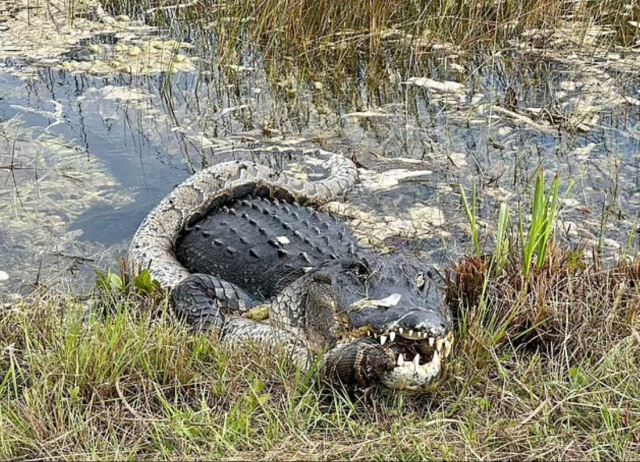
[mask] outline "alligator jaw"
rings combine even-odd
[[[432,337],[427,334],[428,333],[400,328],[387,331],[383,334],[368,330],[365,334],[372,336],[380,342],[381,346],[389,345],[393,343],[396,339],[401,337],[408,340],[421,341],[427,341],[430,347],[434,348],[444,358],[448,357],[452,349],[454,338],[452,333],[450,332],[444,337]]]
[[[417,353],[412,361],[404,361],[402,353],[399,355],[396,367],[391,371],[383,373],[381,380],[384,385],[390,389],[405,390],[417,390],[429,383],[439,375],[441,364],[441,356],[437,350],[433,353],[433,358],[428,362],[422,365],[419,364],[420,357]]]
[[[430,337],[422,332],[402,332],[398,331],[392,330],[383,335],[375,333],[369,333],[380,342],[381,347],[391,350],[396,358],[396,363],[393,369],[382,374],[380,379],[382,384],[388,388],[399,390],[419,390],[435,379],[440,373],[442,361],[450,355],[454,339],[453,333],[449,332],[444,338]]]

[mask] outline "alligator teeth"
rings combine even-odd
[[[435,338],[431,337],[430,337],[428,341],[429,342],[429,346],[432,347],[433,347],[435,342]]]
[[[373,335],[376,340],[378,337],[377,333],[374,332]]]
[[[440,352],[443,346],[444,340],[439,338],[439,339],[436,340],[436,350]]]
[[[380,338],[380,342],[383,347],[386,342],[387,338],[385,335],[381,335]]]
[[[420,355],[417,353],[412,362],[405,362],[404,358],[402,354],[399,355],[396,362],[397,366],[394,372],[398,377],[408,381],[414,380],[417,378],[428,381],[434,378],[439,374],[441,366],[441,361],[440,354],[435,350],[432,360],[423,365],[419,365]]]
[[[444,343],[444,347],[443,354],[445,358],[450,354],[452,347],[452,342],[446,339],[445,339]]]
[[[403,334],[404,330],[401,326],[398,330],[400,334]]]
[[[431,376],[435,376],[439,373],[440,369],[440,357],[438,352],[436,351],[431,361],[423,366],[422,367],[423,371]]]
[[[422,334],[419,332],[415,332],[412,330],[407,331],[409,332],[405,331],[404,333],[400,332],[401,335],[405,338],[412,340],[422,340],[423,338]]]
[[[392,332],[389,333],[389,341],[392,342],[395,340],[396,334],[396,333],[392,331]]]

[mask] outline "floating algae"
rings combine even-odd
[[[122,15],[114,18],[106,14],[97,0],[76,0],[69,2],[62,0],[49,0],[35,5],[27,0],[6,0],[0,8],[0,17],[4,17],[3,27],[0,31],[0,60],[17,59],[31,65],[19,71],[23,74],[33,74],[38,67],[46,66],[76,73],[95,75],[112,75],[123,73],[141,75],[165,72],[181,72],[194,70],[196,58],[187,54],[192,45],[171,40],[158,40],[156,29]]]
[[[107,172],[103,163],[80,147],[62,138],[38,129],[25,127],[19,119],[0,122],[0,164],[4,178],[0,185],[0,221],[2,225],[2,239],[0,245],[7,255],[2,262],[2,270],[12,276],[6,281],[14,288],[21,283],[35,282],[41,271],[43,280],[51,274],[51,269],[59,271],[81,260],[97,260],[108,250],[98,243],[76,243],[77,232],[69,232],[67,228],[80,214],[96,204],[107,204],[116,208],[132,203],[132,196]]]

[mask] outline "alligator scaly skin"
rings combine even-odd
[[[270,299],[305,273],[306,268],[315,267],[326,261],[348,258],[357,259],[360,251],[354,238],[344,225],[334,218],[308,207],[267,199],[249,198],[223,207],[213,212],[194,226],[187,229],[183,237],[176,243],[176,257],[192,273],[212,274],[238,286],[255,298],[263,301]]]
[[[206,215],[209,210],[236,197],[240,198],[248,194],[278,196],[292,198],[301,203],[312,204],[321,204],[343,196],[356,183],[357,173],[355,165],[343,156],[319,149],[306,151],[284,148],[239,149],[234,147],[232,152],[261,152],[272,151],[276,155],[287,152],[300,152],[304,155],[314,155],[326,160],[323,166],[331,172],[327,178],[314,182],[301,181],[253,162],[228,162],[212,166],[193,175],[178,186],[149,213],[137,230],[130,245],[128,256],[130,262],[143,268],[149,268],[152,277],[159,281],[162,286],[170,290],[191,274],[176,260],[174,252],[176,242],[181,232],[193,218]]]
[[[236,344],[246,341],[258,341],[285,346],[294,361],[307,368],[314,354],[327,351],[317,368],[324,382],[358,387],[378,384],[397,389],[420,389],[440,373],[440,352],[446,356],[451,348],[452,320],[438,289],[421,263],[417,266],[399,257],[381,258],[356,246],[353,238],[341,224],[328,216],[298,205],[318,205],[340,198],[354,186],[358,175],[355,165],[343,156],[321,150],[308,150],[300,153],[322,158],[329,175],[320,181],[302,181],[252,162],[225,162],[196,173],[177,187],[152,210],[139,227],[130,245],[129,260],[136,266],[149,269],[152,277],[170,291],[172,307],[176,315],[197,329],[219,328],[220,341]],[[248,310],[265,301],[270,303],[270,323],[256,322],[243,316]],[[232,149],[232,153],[250,154],[258,152],[286,153],[299,150],[284,148]],[[416,355],[413,360],[401,361],[403,355]],[[425,362],[425,355],[434,357]]]

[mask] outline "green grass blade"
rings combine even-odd
[[[475,181],[472,188],[472,202],[470,205],[465,192],[461,184],[459,187],[461,197],[466,217],[470,226],[474,251],[478,257],[481,255],[481,249],[478,232],[476,214],[476,194]]]

